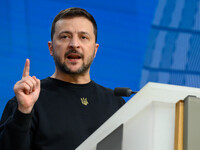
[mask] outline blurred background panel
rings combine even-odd
[[[49,53],[47,43],[50,39],[51,24],[57,13],[64,9],[71,7],[82,7],[91,13],[97,21],[98,29],[98,42],[100,46],[91,69],[91,76],[94,81],[102,85],[112,89],[116,87],[128,87],[135,91],[140,90],[148,81],[196,87],[200,87],[199,61],[200,57],[200,0],[133,0],[115,1],[99,0],[95,1],[89,0],[33,0],[0,0],[0,43],[1,47],[0,60],[0,117],[7,101],[14,96],[13,86],[21,77],[26,57],[31,60],[31,75],[36,75],[39,79],[43,79],[53,74],[54,70],[54,62]],[[130,98],[125,98],[126,102]]]
[[[179,85],[195,87],[200,87],[200,0],[159,0],[158,4],[156,9],[155,16],[152,22],[150,34],[148,41],[148,44],[143,67],[140,87],[143,87],[148,81],[154,82],[165,83]]]

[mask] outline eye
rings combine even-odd
[[[81,38],[83,39],[87,39],[86,36],[82,36]]]
[[[60,37],[63,39],[70,38],[66,35],[64,35]]]
[[[89,37],[84,35],[83,36],[82,34],[81,39],[85,40],[89,39]]]
[[[71,35],[69,34],[65,34],[67,33],[63,34],[60,35],[60,39],[67,39],[71,38]]]

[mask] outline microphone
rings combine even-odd
[[[129,97],[130,96],[133,94],[136,94],[138,92],[133,91],[129,88],[123,87],[118,87],[114,89],[114,95],[117,96]]]

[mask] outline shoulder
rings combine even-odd
[[[116,96],[114,95],[114,91],[111,89],[98,84],[93,81],[93,83],[97,90],[97,94],[101,97],[103,98],[104,97],[108,100],[115,101],[113,102],[117,102],[120,104],[118,105],[123,105],[125,102],[123,98],[118,96]]]
[[[96,83],[97,82],[92,81],[94,86],[98,89],[96,90],[99,90],[99,92],[102,92],[113,95],[114,97],[114,93],[112,89],[105,87]]]
[[[50,86],[51,87],[52,86],[52,82],[50,78],[48,77],[46,78],[41,80],[41,86],[42,88],[46,88]]]
[[[48,92],[55,91],[58,87],[58,83],[53,79],[49,77],[46,78],[41,80],[41,90],[42,94],[44,91],[45,93]]]

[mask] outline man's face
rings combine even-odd
[[[56,66],[57,70],[69,74],[81,74],[87,72],[89,73],[89,69],[92,62],[95,56],[99,45],[95,43],[95,39],[94,30],[92,23],[87,19],[83,17],[73,17],[75,18],[70,18],[62,19],[56,22],[55,31],[55,33],[53,37],[53,41],[48,43],[49,45],[50,54],[54,57],[54,59]]]

